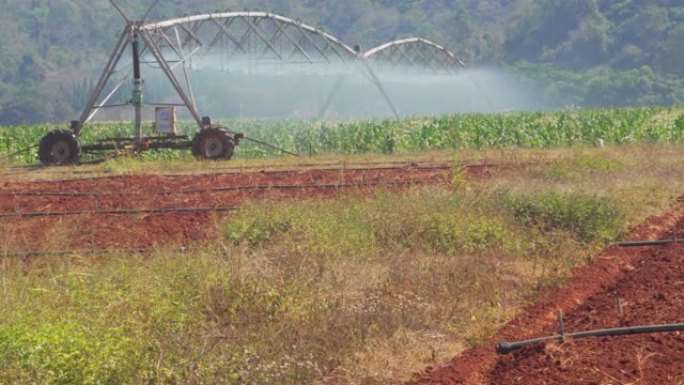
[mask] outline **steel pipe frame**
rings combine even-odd
[[[386,43],[366,51],[362,54],[365,58],[370,59],[376,56],[380,56],[391,57],[392,52],[399,52],[401,56],[415,62],[415,58],[411,58],[406,50],[412,47],[416,50],[416,57],[423,60],[426,65],[432,68],[432,65],[428,65],[427,58],[425,58],[419,47],[424,47],[432,50],[438,55],[433,55],[433,59],[449,71],[465,68],[465,62],[460,59],[454,54],[442,46],[429,40],[417,37],[402,39]],[[390,64],[397,64],[400,60],[390,60]]]
[[[75,127],[75,135],[79,136],[83,125],[94,116],[93,111],[98,99],[103,91],[108,81],[114,72],[126,48],[130,42],[129,37],[129,26],[127,25],[124,29],[98,81],[93,92],[92,92],[84,110],[79,118],[77,127]]]
[[[300,29],[322,37],[331,44],[335,45],[347,52],[351,57],[356,56],[356,52],[351,48],[333,36],[321,30],[286,17],[266,12],[253,12],[246,11],[242,12],[223,12],[189,16],[180,18],[172,19],[166,21],[149,23],[142,26],[142,29],[149,30],[158,30],[167,27],[177,25],[194,23],[203,21],[224,19],[243,18],[251,19],[262,18],[271,19],[279,22],[297,26]]]
[[[299,55],[308,63],[316,62],[305,46],[310,46],[323,62],[331,63],[335,60],[343,62],[362,60],[360,69],[378,89],[397,119],[399,114],[370,63],[371,59],[384,58],[393,66],[407,63],[413,66],[420,64],[434,72],[438,72],[437,64],[449,72],[466,65],[443,46],[422,38],[411,38],[392,41],[364,52],[358,52],[333,36],[319,29],[286,17],[266,12],[246,12],[221,12],[190,16],[151,23],[128,21],[120,37],[74,130],[78,137],[83,126],[95,116],[121,87],[128,75],[127,74],[99,104],[98,101],[127,47],[138,39],[144,44],[140,52],[140,57],[149,51],[198,125],[202,129],[202,119],[197,108],[188,70],[188,60],[204,47],[211,52],[225,36],[239,51],[249,54],[249,49],[245,49],[246,40],[254,39],[263,44],[261,56],[268,52],[273,53],[280,61],[291,60]],[[208,45],[204,44],[199,32],[207,22],[218,28]],[[241,20],[247,28],[239,39],[230,29],[235,20]],[[319,114],[323,116],[333,97],[339,90],[341,84],[335,86]],[[141,142],[140,126],[139,105],[136,109],[136,139]],[[174,72],[178,65],[183,65],[185,87]],[[270,35],[261,24],[269,20],[273,31]],[[292,49],[287,57],[283,50],[283,42],[287,42]],[[167,58],[165,46],[171,50],[178,60]],[[300,35],[298,39],[287,31],[292,28]],[[169,31],[173,31],[173,36],[169,36]],[[276,47],[280,40],[280,50]],[[426,52],[430,52],[430,57],[426,57]],[[149,8],[147,16],[154,7]],[[313,38],[319,38],[318,44]],[[190,49],[189,53],[185,54],[186,49]]]
[[[213,50],[224,36],[237,49],[248,56],[247,42],[256,37],[257,43],[261,43],[261,57],[269,51],[280,61],[292,60],[293,56],[297,52],[310,63],[317,61],[312,59],[302,45],[304,41],[308,42],[320,56],[324,62],[331,62],[331,58],[324,52],[330,50],[340,58],[338,40],[332,40],[313,28],[289,19],[270,14],[249,12],[250,13],[235,13],[213,14],[201,19],[192,18],[188,21],[184,19],[177,23],[166,23],[154,28],[149,28],[150,32],[164,36],[170,28],[182,27],[188,34],[184,40],[172,48],[178,53],[180,46],[191,43],[207,47],[207,51]],[[204,44],[198,34],[201,26],[209,21],[217,28],[208,44]],[[288,28],[294,28],[302,37],[298,41],[288,32]],[[231,31],[231,28],[238,29],[233,23],[237,20],[241,21],[245,31]],[[288,56],[282,47],[284,40],[292,46],[292,51]],[[324,43],[323,47],[313,41],[310,35],[321,36]],[[347,59],[356,55],[352,52],[348,52]],[[279,38],[281,42],[281,49],[276,48]],[[241,37],[236,34],[242,32]],[[264,21],[271,22],[265,25]],[[169,44],[171,39],[166,39]],[[221,22],[223,15],[225,20]],[[345,50],[350,50],[346,46]]]
[[[392,65],[402,64],[400,59],[392,58],[392,51],[399,53],[404,62],[417,67],[419,62],[433,72],[438,73],[435,63],[450,73],[457,68],[463,68],[466,64],[441,45],[422,38],[410,38],[393,41],[374,48],[363,53],[358,53],[336,38],[318,29],[285,17],[265,12],[225,12],[191,16],[143,25],[143,28],[151,30],[162,30],[188,24],[192,26],[184,29],[197,32],[205,22],[211,21],[220,28],[209,45],[209,50],[213,49],[224,35],[243,53],[247,52],[244,46],[246,39],[255,34],[264,45],[261,55],[270,51],[280,60],[285,60],[284,52],[279,51],[275,46],[275,40],[284,37],[293,47],[289,60],[298,51],[308,63],[315,62],[301,45],[306,41],[315,49],[324,61],[331,62],[325,51],[330,50],[342,61],[353,60],[361,57],[367,60],[376,56],[389,58]],[[395,116],[400,116],[372,68],[367,64],[362,67],[369,74],[369,79],[378,89],[387,102]],[[229,29],[234,20],[241,20],[247,28],[239,39]],[[264,20],[272,21],[275,27],[275,31],[269,39],[266,32],[259,27]],[[287,27],[294,27],[302,34],[298,42],[287,33]],[[311,36],[321,36],[326,43],[321,49],[313,40]],[[326,106],[330,104],[333,95],[339,90],[336,85],[326,102]],[[428,59],[425,53],[421,52],[421,48],[431,50],[432,60]],[[335,47],[342,48],[349,56],[343,57]],[[195,35],[192,40],[199,42],[201,39]],[[323,115],[327,108],[323,107],[319,115]],[[218,20],[226,20],[223,24]]]
[[[330,50],[340,57],[339,52],[330,45],[336,45],[343,48],[351,55],[356,55],[353,50],[330,35],[307,25],[276,15],[265,13],[239,12],[234,13],[209,14],[204,17],[193,17],[171,20],[166,22],[147,24],[128,22],[118,41],[78,122],[75,132],[77,136],[85,123],[92,119],[95,115],[119,89],[125,80],[118,83],[116,87],[99,104],[97,101],[115,70],[128,45],[138,38],[145,42],[145,47],[153,56],[185,105],[199,126],[202,127],[201,117],[197,109],[189,77],[187,63],[189,58],[198,52],[203,43],[197,32],[206,20],[212,20],[219,24],[216,19],[229,18],[239,18],[246,22],[248,29],[238,41],[227,28],[221,28],[214,41],[224,34],[244,52],[243,41],[254,33],[283,61],[283,56],[271,42],[280,35],[285,36],[290,42],[309,62],[314,63],[300,44],[305,39],[328,62],[332,61],[325,55],[325,50]],[[260,31],[258,24],[265,18],[282,22],[276,34],[269,39]],[[171,66],[163,51],[163,41],[178,57],[176,64]],[[303,36],[298,43],[284,30],[289,25],[294,25]],[[178,64],[182,64],[185,77],[185,90],[174,73],[174,69]],[[322,50],[306,32],[321,35],[328,44]],[[193,43],[197,45],[188,56],[183,53],[185,46]],[[184,29],[185,35],[182,40],[178,28]],[[175,36],[171,37],[165,32],[171,28]],[[253,22],[254,17],[261,18]],[[193,22],[192,27],[186,24]]]
[[[172,137],[162,139],[154,138],[142,138],[145,140],[152,139],[145,147],[146,150],[175,149],[178,150],[182,150],[191,148],[192,144],[191,140]],[[104,142],[82,146],[82,151],[85,153],[90,153],[106,151],[114,151],[126,149],[126,144],[120,145],[123,141],[116,143],[116,141]],[[128,144],[130,149],[130,145],[133,145],[137,143],[135,139],[131,139]]]

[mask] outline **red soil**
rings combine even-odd
[[[561,288],[544,294],[543,298],[501,329],[484,347],[470,349],[443,366],[426,369],[413,384],[638,384],[684,384],[684,334],[675,332],[671,333],[582,339],[533,345],[506,356],[498,356],[494,349],[497,341],[513,341],[558,334],[557,313],[563,310],[566,332],[641,325],[679,323],[684,322],[684,245],[672,244],[666,246],[627,248],[612,247],[604,251],[591,265],[576,270],[571,280]],[[684,229],[684,205],[680,204],[665,214],[654,218],[632,232],[631,239],[671,239],[674,229]],[[617,303],[618,297],[622,304],[622,315],[618,310]],[[677,231],[679,237],[684,236],[681,231]]]
[[[559,310],[564,311],[566,331],[579,331],[600,328],[684,322],[684,244],[659,247],[622,248],[614,247],[605,250],[591,265],[575,271],[574,278],[561,288],[544,294],[539,301],[506,325],[483,347],[471,349],[439,368],[428,368],[417,377],[416,385],[451,384],[684,384],[684,337],[678,333],[592,338],[530,346],[507,356],[498,356],[493,348],[498,341],[513,341],[548,335],[557,334],[556,316]],[[122,213],[96,213],[103,210],[142,209],[171,209],[235,207],[255,199],[292,200],[314,197],[337,197],[341,194],[367,194],[378,188],[397,189],[413,184],[446,184],[451,178],[451,168],[405,166],[396,168],[259,172],[178,176],[144,175],[43,182],[0,182],[0,240],[6,254],[29,251],[104,248],[143,248],[161,245],[186,245],[212,238],[215,220],[230,214],[206,212]],[[684,204],[679,204],[670,212],[655,218],[632,232],[631,239],[671,239],[673,227],[684,228]],[[489,177],[495,169],[491,167],[471,167],[466,169],[471,178]],[[27,217],[16,213],[77,212],[79,214]],[[619,297],[622,304],[622,315],[617,311],[616,302]]]
[[[428,166],[407,165],[402,167],[354,169],[300,170],[291,171],[231,173],[195,175],[141,175],[34,182],[0,182],[0,232],[5,254],[54,250],[120,248],[145,248],[161,245],[185,245],[211,238],[207,232],[215,230],[214,220],[229,213],[212,211],[122,213],[121,210],[175,210],[223,208],[235,208],[253,199],[292,200],[314,197],[338,197],[342,194],[365,194],[378,188],[397,189],[417,184],[447,184],[451,175],[451,167],[438,165]],[[489,175],[489,167],[470,167],[468,173],[474,177],[485,177]],[[52,213],[49,217],[39,214]]]

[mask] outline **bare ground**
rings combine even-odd
[[[200,175],[141,175],[32,182],[0,181],[0,229],[10,249],[3,250],[4,254],[72,249],[142,248],[169,244],[183,246],[213,238],[215,220],[230,214],[230,210],[256,199],[293,200],[314,197],[333,198],[346,193],[371,194],[376,188],[399,189],[418,184],[447,184],[453,176],[449,165],[406,165],[394,167],[346,169],[314,169],[268,172],[241,172]],[[676,333],[594,338],[534,345],[506,356],[498,356],[493,348],[498,341],[514,341],[557,333],[556,315],[563,310],[567,331],[684,322],[684,244],[658,247],[623,248],[612,247],[604,251],[591,265],[575,270],[572,280],[556,290],[543,294],[541,298],[504,327],[482,347],[471,349],[440,366],[427,368],[416,377],[415,385],[445,384],[684,384],[684,335]],[[684,203],[680,202],[665,213],[632,230],[630,239],[661,239],[684,236]],[[466,167],[470,178],[487,178],[496,172],[495,166]],[[622,313],[615,305],[620,298]]]
[[[501,356],[494,351],[497,341],[513,341],[558,334],[557,313],[563,310],[566,332],[654,324],[680,323],[684,321],[684,244],[671,244],[663,246],[629,248],[613,247],[606,249],[591,265],[575,270],[572,279],[560,288],[546,294],[498,332],[496,336],[481,347],[470,349],[443,365],[425,370],[413,384],[625,384],[684,384],[684,334],[676,332],[672,333],[578,339],[529,346],[509,355]],[[684,204],[678,203],[668,212],[653,218],[631,232],[630,239],[668,239],[684,236]],[[622,313],[618,309],[617,300],[621,302]]]

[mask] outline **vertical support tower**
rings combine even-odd
[[[141,73],[140,60],[139,26],[133,25],[130,29],[132,36],[131,35],[132,45],[133,77],[133,88],[131,102],[134,107],[134,120],[135,140],[135,144],[139,146],[143,140],[142,117],[143,95],[143,81]]]

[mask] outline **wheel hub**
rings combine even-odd
[[[72,155],[69,142],[63,141],[57,141],[54,145],[51,152],[52,155],[57,162],[64,162],[70,159]]]
[[[205,156],[208,158],[212,158],[217,157],[221,155],[223,150],[223,144],[220,138],[211,137],[205,140]]]

